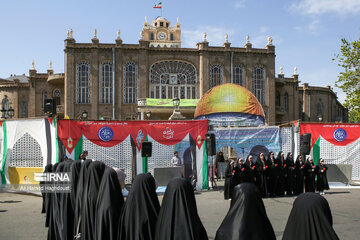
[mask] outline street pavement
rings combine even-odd
[[[40,213],[41,209],[42,198],[40,197],[31,195],[0,192],[0,239],[4,240],[9,239],[46,239],[47,234],[47,230],[44,226],[45,216]],[[333,226],[340,239],[350,239],[348,240],[360,239],[360,189],[351,189],[345,188],[343,189],[334,189],[327,191],[324,197],[328,200],[333,216]],[[218,190],[212,191],[213,190],[196,192],[196,198],[199,215],[208,233],[209,239],[214,239],[216,232],[227,212],[231,202],[223,199],[223,181],[217,182],[219,186]],[[281,239],[295,197],[283,197],[279,198],[268,198],[264,199],[266,210],[275,232],[277,239]],[[162,196],[159,196],[159,200],[162,201]]]

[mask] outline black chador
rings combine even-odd
[[[120,216],[121,211],[124,204],[124,200],[121,189],[117,174],[113,168],[107,168],[104,173],[101,182],[99,189],[96,207],[95,229],[96,239],[100,240],[102,239],[113,240],[117,240],[118,228]]]
[[[315,177],[316,173],[315,170],[315,166],[312,158],[309,158],[306,163],[305,166],[305,192],[315,192]]]
[[[324,160],[320,158],[319,162],[316,167],[317,182],[316,183],[316,190],[321,192],[320,193],[322,194],[324,190],[329,190],[329,187],[326,173],[328,169],[328,167],[324,164]]]
[[[238,239],[247,239],[254,240],[258,239],[267,240],[275,240],[276,238],[273,228],[267,216],[264,204],[259,191],[253,183],[243,183],[235,187],[233,197],[230,208],[216,233],[215,240]]]
[[[191,183],[183,178],[176,178],[171,180],[167,186],[161,206],[156,225],[155,240],[174,240],[178,239],[195,240],[206,240],[208,239],[206,231],[198,215],[194,192]]]
[[[306,239],[317,240],[337,240],[339,239],[337,235],[332,226],[333,224],[331,211],[328,203],[326,199],[318,194],[314,193],[304,193],[299,195],[295,200],[286,225],[283,236],[283,240],[302,240]]]
[[[294,178],[295,170],[294,165],[294,161],[293,154],[289,152],[287,155],[284,166],[286,174],[285,183],[286,194],[289,195],[293,195],[294,193],[294,185],[295,187]]]
[[[96,238],[95,231],[95,224],[96,206],[99,189],[100,185],[106,166],[103,162],[97,161],[91,163],[89,167],[84,189],[83,200],[81,208],[81,239],[92,240]]]
[[[267,179],[269,194],[270,196],[274,196],[276,195],[276,191],[279,181],[279,173],[277,168],[276,167],[276,161],[275,157],[274,152],[270,151],[268,155],[267,164],[268,169],[267,170]]]
[[[47,192],[45,192],[43,196],[43,205],[44,213],[46,214],[45,227],[48,227],[49,225],[49,218],[51,209],[50,200],[51,193]],[[49,164],[45,166],[44,173],[48,173],[52,172],[52,164]],[[48,185],[51,183],[49,182],[44,182],[44,185]]]
[[[244,163],[243,159],[239,159],[238,164],[236,166],[236,181],[236,185],[241,183],[246,182],[247,176],[249,170],[247,165]]]
[[[295,162],[294,169],[294,181],[295,183],[294,192],[297,196],[298,195],[304,192],[304,183],[305,167],[305,163],[302,159],[302,156],[300,155],[299,154]]]
[[[225,171],[225,176],[224,195],[224,199],[231,199],[231,196],[233,188],[236,186],[237,182],[237,177],[235,173],[236,172],[235,163],[232,159],[231,161],[227,166],[226,170]]]
[[[155,229],[160,207],[159,201],[156,192],[156,187],[155,180],[150,173],[144,173],[136,176],[120,217],[120,223],[118,229],[118,240],[134,240],[145,239],[150,240],[154,239],[155,233]]]
[[[286,172],[284,167],[285,163],[284,154],[282,151],[280,151],[277,156],[275,164],[276,165],[275,167],[278,177],[278,182],[276,191],[276,195],[279,196],[284,196],[285,186],[285,182]]]
[[[245,182],[248,182],[255,183],[255,169],[256,167],[254,162],[253,161],[253,157],[252,155],[248,155],[246,160],[245,163],[246,167],[247,165],[248,171],[246,174],[246,178]]]
[[[267,195],[268,190],[267,189],[266,168],[266,161],[265,157],[263,153],[260,153],[257,158],[255,165],[255,176],[256,180],[255,182],[262,196],[262,197],[266,197]]]

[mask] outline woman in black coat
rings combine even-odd
[[[308,192],[310,193],[304,193],[298,196],[295,200],[285,228],[283,236],[283,240],[302,240],[306,239],[317,240],[337,240],[339,239],[337,235],[332,226],[333,224],[331,211],[328,203],[326,199],[318,194]]]
[[[286,174],[285,183],[286,194],[289,195],[293,195],[294,193],[294,184],[295,186],[294,179],[294,160],[293,155],[290,151],[287,155],[284,166]]]
[[[268,155],[267,164],[268,167],[267,172],[267,179],[269,195],[271,196],[275,196],[276,194],[276,190],[278,185],[279,179],[279,173],[276,167],[276,161],[275,157],[274,152],[270,151]]]
[[[194,240],[207,240],[208,238],[206,231],[198,215],[194,192],[191,183],[187,180],[183,178],[173,178],[168,184],[164,196],[156,225],[155,240],[175,240],[179,239]]]
[[[260,193],[261,193],[262,197],[266,197],[268,192],[267,186],[266,171],[266,162],[265,155],[262,153],[260,153],[255,164],[255,170],[256,184],[259,189]]]
[[[216,233],[215,240],[233,240],[237,239],[256,240],[260,239],[265,240],[274,240],[276,239],[274,231],[266,213],[265,207],[259,191],[253,183],[243,183],[234,187],[233,199],[232,199],[230,208]]]
[[[305,165],[305,173],[306,171],[305,180],[305,192],[315,192],[315,177],[316,173],[315,170],[315,166],[311,157],[309,157]]]
[[[286,172],[284,167],[285,163],[284,153],[281,151],[280,151],[277,156],[275,164],[276,166],[275,168],[277,176],[278,176],[278,182],[276,191],[276,195],[279,196],[284,196],[285,188],[285,182]]]
[[[246,165],[248,170],[246,174],[246,178],[245,182],[248,182],[255,183],[255,169],[256,167],[254,162],[253,161],[253,157],[252,155],[248,155],[246,161],[245,160],[245,165]]]
[[[294,194],[297,195],[298,195],[304,192],[304,185],[305,167],[305,163],[303,160],[301,155],[298,155],[294,166],[294,179],[295,183]]]
[[[232,191],[235,186],[237,181],[237,177],[235,173],[236,172],[234,160],[231,160],[225,171],[225,176],[224,195],[224,199],[231,199],[231,197]]]
[[[322,195],[324,194],[324,190],[329,190],[329,187],[326,172],[328,169],[328,168],[324,163],[324,159],[320,158],[319,162],[316,167],[315,171],[316,171],[317,178],[316,189]]]

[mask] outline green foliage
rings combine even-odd
[[[349,122],[360,122],[360,39],[350,42],[343,38],[341,40],[342,44],[340,49],[340,53],[336,55],[334,59],[338,61],[338,66],[342,67],[343,71],[339,73],[338,79],[336,82],[336,86],[342,89],[346,94],[346,98],[344,106],[349,109]]]

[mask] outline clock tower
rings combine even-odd
[[[158,17],[153,21],[151,25],[147,22],[147,18],[146,16],[142,32],[141,33],[143,40],[150,42],[149,46],[152,47],[176,48],[181,48],[181,30],[179,21],[177,18],[177,22],[174,27],[170,27],[170,22],[166,19],[162,17]]]

